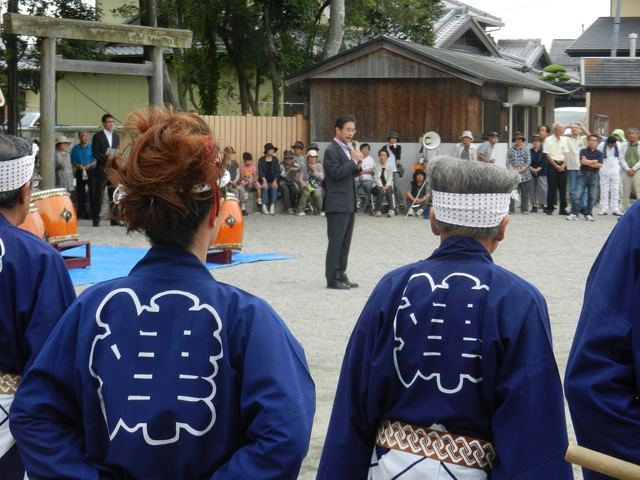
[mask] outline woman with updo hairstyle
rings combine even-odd
[[[218,147],[207,124],[196,115],[152,108],[131,113],[125,125],[125,163],[113,172],[114,200],[120,204],[127,231],[141,231],[153,246],[127,277],[110,280],[86,289],[64,315],[21,384],[11,412],[11,426],[28,473],[31,478],[210,479],[296,479],[308,448],[316,398],[303,349],[274,310],[263,300],[234,287],[216,281],[206,267],[206,253],[218,230],[221,200],[219,181],[225,169]]]

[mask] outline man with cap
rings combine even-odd
[[[489,132],[488,140],[483,143],[477,150],[477,159],[486,163],[495,163],[495,159],[492,157],[493,151],[494,146],[499,140],[500,135],[495,131]]]
[[[296,141],[291,147],[291,150],[294,156],[294,161],[298,166],[302,166],[305,162],[305,158],[302,152],[303,152],[304,148],[304,143],[300,141]]]
[[[9,430],[8,416],[13,398],[22,376],[32,363],[59,319],[71,304],[76,296],[67,268],[60,254],[32,233],[16,227],[23,223],[29,211],[32,179],[35,157],[32,153],[32,146],[24,140],[10,135],[1,135],[0,140],[0,479],[5,480],[24,479],[24,469],[14,440]]]
[[[530,170],[531,162],[530,152],[524,143],[525,139],[523,132],[515,131],[512,138],[513,144],[507,151],[506,163],[507,169],[516,171],[520,176],[520,180],[518,188],[520,199],[521,213],[527,215],[529,212],[528,205],[529,207],[530,185],[532,175]],[[515,213],[515,202],[513,199],[510,205],[510,213]]]
[[[465,160],[478,160],[477,155],[477,149],[472,143],[474,139],[472,133],[469,131],[464,131],[460,137],[461,142],[455,145],[453,152],[453,157]]]
[[[300,197],[297,208],[298,211],[297,216],[305,216],[305,209],[306,203],[310,196],[312,197],[318,212],[322,212],[323,195],[322,186],[325,177],[323,167],[318,161],[318,154],[317,150],[309,150],[307,154],[307,162],[303,164],[298,175],[296,180],[300,190]]]
[[[462,162],[449,156],[430,160],[428,172],[432,189],[431,230],[442,242],[429,258],[387,273],[373,291],[358,320],[347,347],[317,478],[321,480],[354,478],[378,480],[395,478],[448,479],[536,479],[573,480],[571,465],[563,459],[568,444],[562,388],[552,347],[549,318],[545,299],[533,285],[493,263],[491,255],[505,237],[511,193],[519,181],[517,173],[477,162]]]

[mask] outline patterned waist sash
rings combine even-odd
[[[21,376],[16,374],[8,374],[0,372],[0,395],[11,395],[15,394],[19,384],[21,380]]]
[[[496,457],[494,445],[490,442],[448,432],[442,432],[427,428],[423,428],[402,422],[385,420],[378,430],[376,437],[376,445],[382,447],[406,452],[450,464],[483,470],[489,470],[495,465]]]

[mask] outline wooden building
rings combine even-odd
[[[640,128],[640,121],[637,106],[640,101],[640,57],[637,57],[637,38],[640,33],[640,17],[623,17],[619,21],[615,56],[611,57],[615,20],[611,17],[600,17],[577,39],[566,50],[567,55],[581,59],[581,83],[586,92],[588,112],[591,125],[602,130],[605,135],[618,128],[626,129],[630,127]],[[593,122],[600,118],[608,118],[606,123]]]
[[[529,136],[540,123],[552,120],[555,100],[554,95],[566,92],[535,77],[515,70],[501,63],[501,59],[426,46],[381,36],[289,76],[286,80],[288,86],[305,80],[310,82],[310,140],[321,142],[332,141],[334,120],[343,113],[353,113],[357,118],[358,138],[369,141],[384,140],[389,130],[399,131],[403,141],[415,141],[426,131],[437,130],[443,142],[456,143],[462,130],[472,130],[476,143],[496,129],[508,140],[514,130],[521,130]]]

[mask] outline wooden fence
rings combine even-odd
[[[265,143],[271,143],[278,148],[277,156],[281,161],[284,150],[288,150],[298,140],[305,144],[304,154],[309,142],[309,121],[304,119],[302,113],[297,113],[292,117],[255,117],[251,114],[245,114],[241,116],[202,116],[211,128],[216,141],[222,150],[225,146],[231,146],[235,149],[237,162],[242,166],[242,153],[248,150],[253,156],[256,167],[257,161],[263,154]]]

